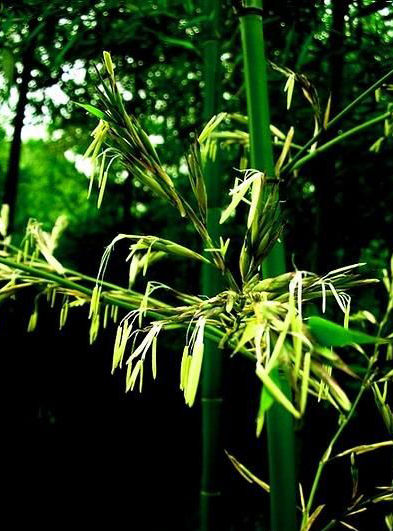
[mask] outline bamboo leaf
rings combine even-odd
[[[163,42],[173,46],[183,48],[198,54],[199,56],[199,52],[197,48],[188,40],[176,38],[169,36],[159,32],[157,35],[160,39]]]
[[[274,397],[265,385],[263,385],[261,390],[259,408],[256,421],[257,426],[256,431],[256,436],[259,437],[262,431],[263,427],[265,414],[270,408],[274,402]],[[277,367],[275,367],[268,373],[271,379],[278,387],[279,383],[279,372]]]
[[[182,356],[180,372],[180,390],[184,391],[186,388],[188,376],[189,362],[189,346],[185,345]]]
[[[324,116],[323,125],[324,129],[326,129],[330,118],[331,104],[331,95],[330,93],[328,100]]]
[[[353,531],[359,531],[359,529],[343,521],[340,521],[340,525],[341,524],[345,527]]]
[[[264,384],[277,402],[278,402],[286,409],[296,418],[300,418],[300,413],[293,405],[290,401],[284,394],[278,386],[276,385],[267,372],[265,368],[258,364],[256,371],[257,376],[261,379]]]
[[[313,316],[308,319],[308,326],[313,336],[321,345],[329,347],[332,346],[346,346],[354,344],[373,344],[385,343],[389,342],[385,339],[372,336],[360,331],[345,328],[335,323],[317,316]]]
[[[249,483],[253,482],[260,486],[264,490],[269,493],[270,489],[269,485],[262,480],[256,476],[248,469],[233,456],[225,450],[225,453],[231,462],[234,467]]]
[[[257,324],[253,319],[252,321],[248,322],[243,330],[243,334],[234,351],[234,353],[237,353],[245,344],[253,339],[254,339],[258,325]]]
[[[393,440],[388,440],[390,441],[385,441],[377,443],[365,445],[360,445],[349,449],[345,451],[340,453],[330,459],[335,459],[350,454],[360,455],[361,454],[366,453],[377,450],[377,449],[388,446],[393,446]]]
[[[76,102],[74,102],[75,104],[84,109],[91,114],[100,119],[104,120],[108,119],[105,113],[99,109],[89,104],[84,104]]]
[[[157,375],[157,339],[156,335],[153,339],[152,344],[152,375],[154,380],[156,379]]]
[[[204,345],[203,341],[204,337],[205,318],[199,318],[197,325],[198,329],[192,353],[192,356],[189,368],[187,382],[185,390],[185,396],[187,405],[191,408],[194,403],[199,383],[203,359]]]
[[[291,126],[287,134],[282,151],[277,162],[275,166],[275,175],[278,176],[280,172],[280,170],[284,163],[289,151],[292,141],[294,134],[294,128]]]
[[[284,88],[284,92],[287,92],[287,110],[289,110],[291,105],[294,87],[295,85],[295,74],[293,73],[288,76],[288,78]]]
[[[307,399],[309,384],[310,368],[311,356],[311,352],[307,351],[304,357],[303,368],[303,377],[301,387],[300,405],[300,409],[301,413],[304,413],[306,407]]]
[[[104,63],[107,71],[110,76],[113,81],[114,79],[114,65],[112,61],[110,53],[106,51],[104,51],[103,54]]]
[[[302,531],[309,531],[309,530],[321,512],[325,506],[325,504],[321,505],[320,504],[310,516],[307,521],[307,523],[306,525]]]
[[[250,228],[254,220],[254,218],[257,213],[257,208],[263,182],[264,177],[261,172],[259,178],[255,179],[252,185],[251,198],[251,202],[247,222],[247,228]]]

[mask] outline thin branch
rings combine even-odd
[[[389,110],[388,112],[373,118],[337,136],[328,142],[327,142],[312,152],[301,158],[292,166],[291,171],[298,169],[311,160],[320,154],[326,151],[335,145],[341,142],[349,137],[359,133],[365,129],[371,126],[383,121],[393,115]]]
[[[287,174],[292,171],[296,163],[302,158],[309,148],[325,134],[327,130],[331,129],[335,125],[362,100],[377,89],[388,79],[393,75],[393,69],[392,69],[383,76],[371,86],[364,91],[354,100],[348,105],[327,124],[325,129],[321,129],[314,137],[310,139],[296,155],[281,171],[282,176]]]

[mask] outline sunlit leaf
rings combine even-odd
[[[76,102],[73,102],[77,105],[84,109],[91,114],[100,119],[103,120],[107,119],[107,118],[104,112],[103,112],[99,109],[89,104],[84,104]]]

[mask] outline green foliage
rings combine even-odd
[[[75,102],[78,105],[97,118],[102,119],[103,119],[107,118],[105,114],[106,113],[104,113],[95,107],[89,104],[84,104]]]
[[[314,262],[324,272],[347,263],[369,261],[370,277],[386,263],[390,241],[392,191],[387,178],[392,168],[391,157],[384,156],[391,147],[391,85],[388,78],[372,100],[370,91],[345,115],[340,132],[334,139],[325,128],[348,103],[391,68],[392,18],[384,10],[374,11],[371,3],[350,2],[339,55],[332,47],[330,34],[336,33],[334,10],[338,3],[278,3],[268,7],[265,25],[269,55],[274,61],[268,75],[271,86],[272,134],[276,172],[285,209],[287,253],[300,269],[275,278],[260,278],[260,265],[283,230],[273,194],[263,210],[256,207],[270,175],[251,171],[235,174],[242,177],[233,183],[232,164],[244,171],[250,166],[247,118],[241,116],[245,93],[240,66],[239,39],[230,8],[221,28],[224,44],[221,62],[225,75],[221,93],[225,112],[216,128],[197,141],[196,129],[201,129],[202,115],[199,99],[203,42],[198,27],[206,21],[192,2],[127,2],[120,7],[118,2],[106,0],[93,7],[79,2],[20,2],[2,15],[0,36],[11,44],[2,50],[3,94],[17,87],[19,64],[27,45],[34,42],[34,73],[29,90],[29,104],[39,121],[44,115],[49,135],[45,140],[24,141],[17,218],[18,233],[30,217],[41,220],[44,226],[32,224],[18,251],[5,240],[1,260],[2,299],[34,285],[39,295],[62,300],[60,326],[64,327],[69,311],[78,306],[90,307],[90,339],[93,343],[110,318],[117,320],[117,307],[125,311],[114,347],[113,370],[121,365],[131,338],[135,339],[127,365],[126,388],[142,388],[144,362],[152,358],[152,378],[156,378],[157,334],[175,328],[185,337],[181,384],[187,404],[194,404],[206,337],[253,362],[262,385],[256,431],[261,432],[265,413],[278,401],[297,417],[304,414],[312,399],[339,409],[340,426],[329,451],[355,413],[360,397],[370,389],[386,429],[391,435],[392,415],[388,402],[391,373],[378,367],[391,358],[391,344],[378,339],[391,334],[391,303],[377,331],[365,312],[349,315],[348,289],[368,284],[350,270],[319,275],[306,272]],[[100,249],[116,230],[122,235],[109,246],[98,281],[69,269],[60,263],[51,228],[62,213],[68,216],[70,241],[92,242]],[[145,295],[103,281],[104,268],[117,240],[131,239],[128,283],[142,285],[148,266],[177,255],[177,284],[171,288],[148,281]],[[223,180],[232,189],[225,214],[224,238],[212,237],[206,219],[209,203],[203,167],[204,157],[221,151]],[[94,136],[92,151],[96,166],[92,179],[99,185],[99,206],[106,186],[112,200],[103,202],[100,211],[85,201],[86,177],[64,158],[64,152],[83,153],[93,117],[104,121]],[[207,299],[187,293],[190,275],[197,270],[186,258],[207,261],[225,277],[224,291]],[[320,300],[324,311],[327,299],[336,300],[346,319],[364,327],[364,333],[318,317],[303,319],[314,302]],[[323,504],[314,507],[315,491],[329,457],[325,454],[303,511],[303,530],[324,518]],[[350,350],[351,366],[361,378],[360,394],[356,397],[339,371],[352,378],[352,370],[340,359],[340,347],[364,344],[367,357]],[[350,307],[367,307],[376,315],[383,315],[382,297],[367,290]],[[342,86],[329,83],[334,58],[341,54],[345,65]],[[279,374],[284,368],[290,376],[294,397],[289,403],[280,393]],[[46,91],[56,82],[67,95],[68,103],[56,104]],[[270,488],[231,456],[233,464],[248,479]],[[96,63],[102,47],[111,51],[116,60],[115,72],[106,59]],[[0,169],[6,168],[8,143],[0,145]],[[28,330],[36,328],[39,307],[34,304]],[[99,84],[105,95],[96,90],[97,79],[93,67],[95,63],[104,79]],[[72,101],[90,101],[78,104],[91,115],[73,111]],[[285,186],[295,166],[296,152],[299,163],[290,187]],[[83,72],[83,83],[72,78],[72,69]],[[67,256],[78,262],[76,251],[69,244]],[[319,158],[330,149],[332,165]],[[322,139],[318,146],[312,131],[317,126]],[[340,94],[339,103],[329,98],[330,89]],[[242,222],[246,214],[248,230],[244,239]],[[204,259],[200,254],[200,237],[207,252]],[[151,297],[160,288],[163,302]],[[324,212],[331,220],[327,226],[321,222]],[[376,495],[363,504],[381,502]],[[325,246],[328,260],[319,260]],[[172,211],[162,204],[162,199],[173,206]],[[392,285],[386,272],[384,284]],[[178,213],[186,219],[177,223]],[[311,105],[304,106],[303,94]],[[331,304],[327,313],[336,314]]]
[[[239,288],[226,261],[227,244],[216,247],[210,237],[203,208],[198,214],[178,191],[173,181],[161,163],[158,155],[136,118],[125,111],[114,75],[114,67],[109,55],[105,52],[105,62],[108,80],[100,76],[102,89],[99,109],[109,121],[101,119],[93,134],[94,139],[87,151],[94,163],[101,155],[102,161],[98,174],[98,187],[102,186],[102,174],[106,173],[115,158],[148,188],[173,207],[190,222],[210,252],[211,260],[204,258],[186,247],[155,236],[143,237],[121,234],[115,238],[104,254],[91,304],[92,340],[96,338],[99,329],[101,285],[111,252],[116,242],[125,238],[137,241],[131,245],[129,258],[140,255],[144,261],[143,270],[145,274],[153,247],[164,255],[170,254],[207,261],[225,276],[227,285],[223,292],[206,300],[176,292],[186,305],[169,309],[174,314],[138,330],[146,335],[139,347],[134,344],[134,350],[128,362],[127,390],[134,386],[137,377],[143,378],[141,370],[146,354],[158,333],[174,324],[193,328],[191,339],[185,342],[188,349],[186,357],[192,379],[181,378],[188,405],[194,402],[203,354],[203,329],[211,327],[214,334],[220,333],[222,346],[226,343],[237,352],[242,352],[255,359],[257,375],[273,397],[285,408],[297,417],[304,413],[308,393],[327,400],[340,409],[350,410],[350,402],[345,393],[324,368],[324,364],[350,372],[338,355],[324,348],[328,336],[338,346],[370,340],[370,336],[350,331],[316,317],[304,322],[302,305],[321,296],[325,306],[325,296],[334,296],[346,315],[349,304],[345,289],[365,282],[351,275],[352,266],[334,271],[322,278],[302,271],[272,279],[259,280],[258,274],[264,255],[264,248],[269,249],[277,237],[277,230],[263,237],[257,249],[243,245],[240,255],[240,269],[245,256],[253,265],[255,275],[246,277]],[[261,227],[274,225],[268,208],[277,209],[273,199],[262,205],[258,199],[263,195],[263,174],[259,174],[259,186],[250,193],[256,194],[257,200],[249,203],[249,218],[259,216]],[[44,232],[28,228],[27,241],[32,238],[36,246],[32,256],[41,253],[50,266],[59,273],[60,264],[53,257],[53,245],[48,246]],[[270,374],[277,364],[290,370],[296,405],[284,396]],[[137,313],[140,327],[149,305],[153,285],[149,283]],[[125,341],[129,338],[135,318],[132,312],[123,319],[127,329]],[[199,179],[202,179],[202,170],[197,164],[196,147],[191,153],[191,172],[198,168]],[[131,261],[132,278],[136,275],[138,259]],[[191,186],[199,202],[199,187]],[[116,367],[122,360],[115,349]],[[90,190],[95,179],[96,169],[90,178]],[[135,358],[138,363],[133,373],[131,363]],[[322,394],[318,391],[323,383],[326,387]],[[104,167],[106,154],[109,158],[108,167]],[[244,200],[247,186],[239,198]],[[246,230],[246,242],[249,237]]]
[[[5,47],[0,49],[1,65],[1,70],[3,73],[6,83],[6,95],[8,95],[14,78],[15,61],[13,53],[7,48]]]

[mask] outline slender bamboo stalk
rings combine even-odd
[[[249,0],[243,3],[245,8],[240,13],[240,22],[243,48],[250,140],[251,166],[264,172],[269,176],[274,177],[274,167],[271,137],[269,127],[270,123],[265,54],[261,11],[262,7],[262,0]],[[276,403],[270,408],[267,418],[270,487],[271,525],[271,531],[294,531],[296,527],[296,502],[293,423],[291,415],[280,405]],[[275,276],[285,271],[285,262],[283,244],[277,244],[262,266],[264,276]],[[281,389],[289,398],[291,393],[288,378],[284,374],[281,379]],[[260,202],[263,203],[264,197],[260,197]]]
[[[221,462],[223,458],[221,421],[222,413],[222,383],[223,357],[222,352],[212,340],[206,340],[202,373],[202,391],[201,395],[202,409],[202,471],[200,497],[200,529],[204,531],[223,530],[222,515],[221,476]],[[205,28],[205,40],[203,46],[204,83],[203,106],[203,117],[205,122],[218,112],[219,103],[218,99],[220,79],[219,70],[220,61],[219,22],[220,0],[204,0],[203,11],[209,18]],[[220,171],[218,161],[207,158],[204,169],[208,201],[208,230],[213,242],[218,242],[219,232],[220,200],[222,184],[219,179]],[[211,296],[219,292],[223,283],[222,278],[218,271],[203,265],[201,279],[203,294]]]

